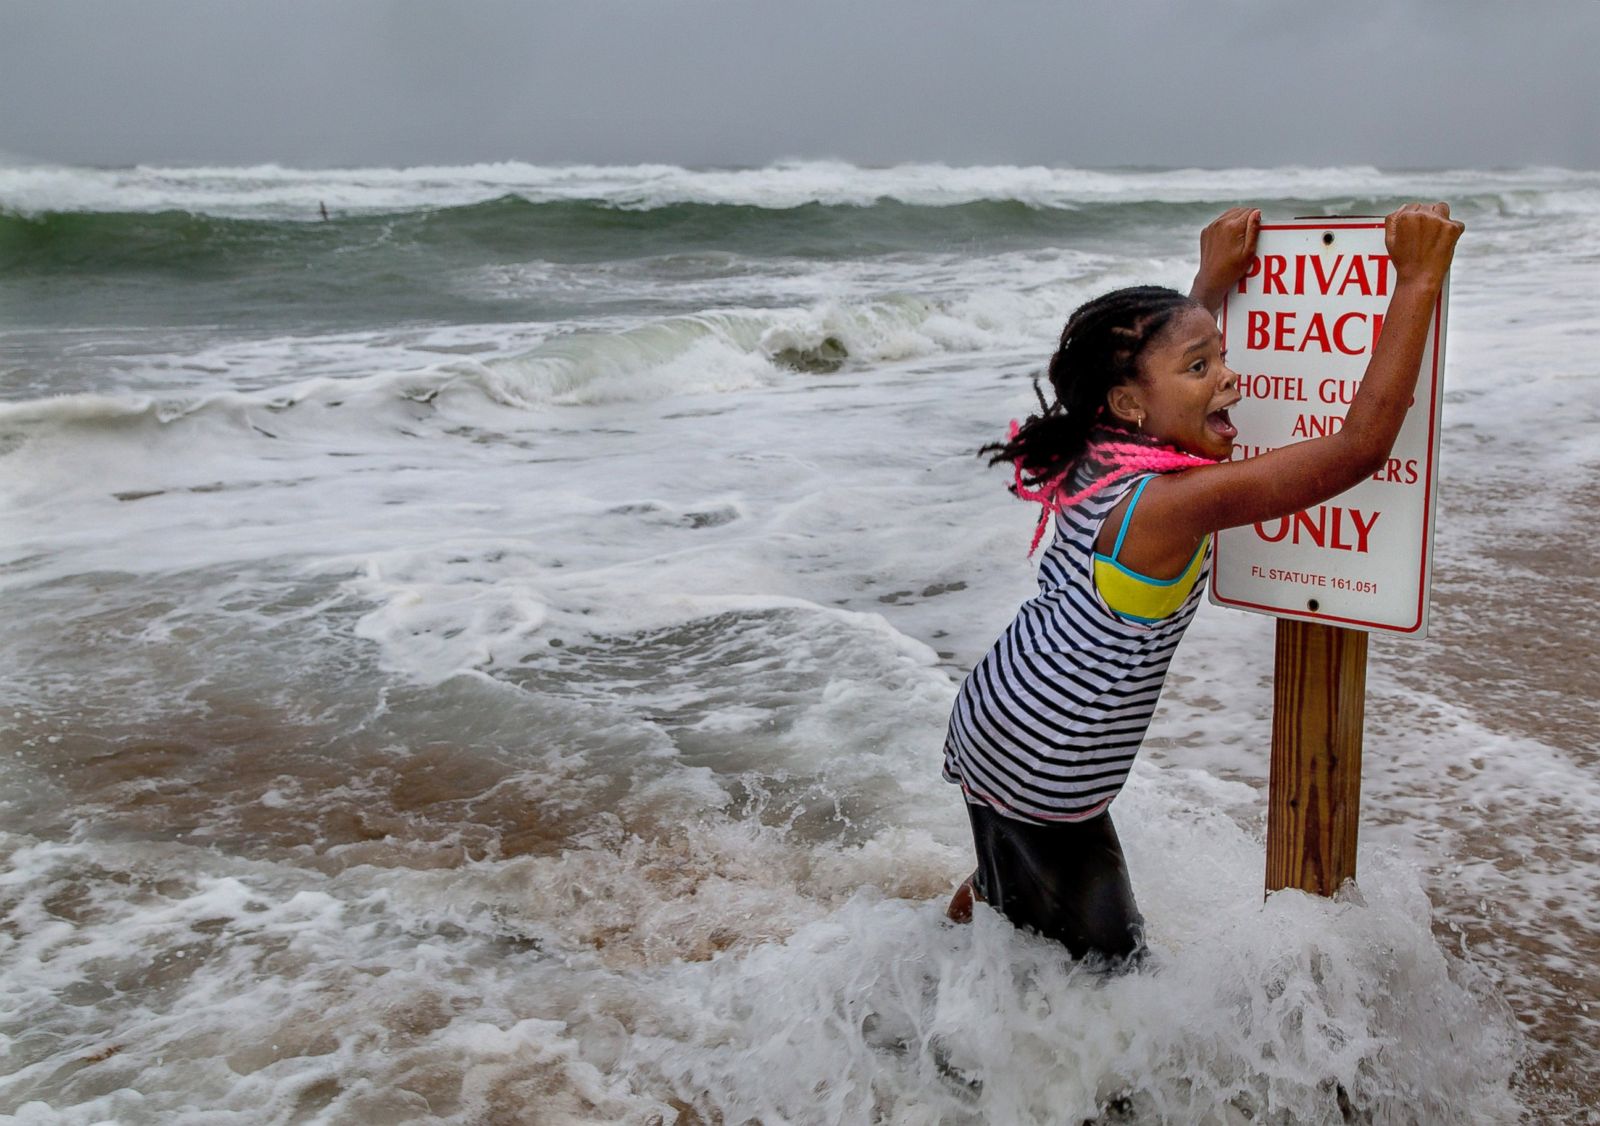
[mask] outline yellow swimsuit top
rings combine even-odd
[[[1107,606],[1122,619],[1143,624],[1155,623],[1171,615],[1183,604],[1198,580],[1204,565],[1204,556],[1210,537],[1204,537],[1183,572],[1171,579],[1155,579],[1131,570],[1117,561],[1135,507],[1153,476],[1144,478],[1136,488],[1125,512],[1110,557],[1095,551],[1093,555],[1093,572],[1096,589]]]

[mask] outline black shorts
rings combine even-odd
[[[1085,821],[1038,825],[1006,818],[987,807],[967,802],[979,865],[971,881],[976,895],[1017,925],[1061,942],[1076,959],[1095,954],[1108,959],[1126,959],[1142,951],[1143,918],[1137,909],[1118,837],[1108,811]]]

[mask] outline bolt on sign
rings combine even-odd
[[[1311,509],[1217,534],[1210,594],[1216,604],[1278,616],[1419,638],[1426,636],[1432,559],[1447,284],[1436,305],[1414,398],[1389,459],[1373,477]],[[1322,217],[1262,223],[1254,259],[1223,305],[1222,330],[1229,363],[1240,375],[1241,402],[1230,412],[1239,432],[1233,455],[1237,460],[1338,431],[1359,387],[1381,328],[1396,277],[1385,247],[1383,219]]]

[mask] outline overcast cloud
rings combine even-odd
[[[838,157],[872,165],[910,160],[1083,165],[1250,165],[1371,163],[1391,167],[1554,165],[1600,168],[1600,0],[1338,2],[1048,3],[1041,0],[575,0],[562,4],[270,0],[201,3],[0,0],[0,151],[13,157],[86,164],[275,162],[300,166],[453,164],[480,161],[759,164],[781,157]]]

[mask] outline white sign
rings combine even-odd
[[[1426,636],[1433,541],[1447,284],[1435,308],[1414,399],[1386,465],[1372,478],[1306,511],[1218,533],[1210,592],[1213,603],[1246,610],[1416,638]],[[1371,357],[1395,281],[1380,218],[1323,218],[1262,223],[1255,260],[1223,305],[1222,328],[1229,365],[1239,372],[1242,401],[1230,413],[1239,431],[1232,457],[1242,459],[1339,430]]]

